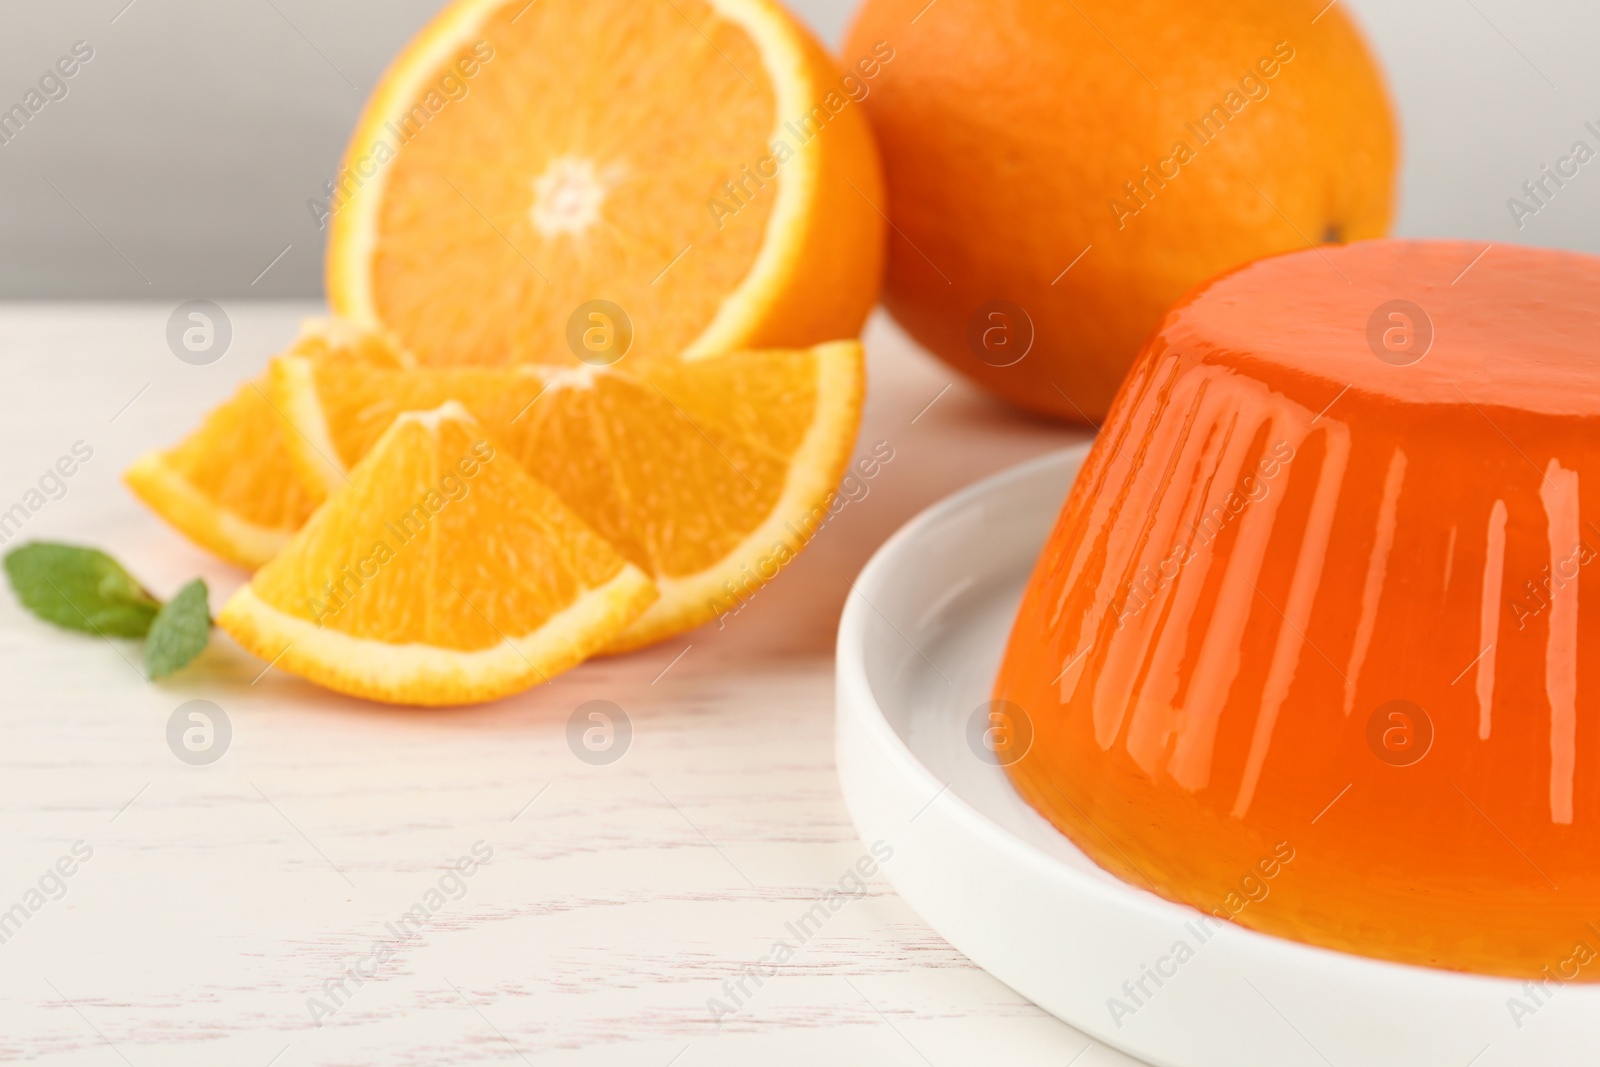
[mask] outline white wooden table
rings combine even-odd
[[[839,797],[832,749],[832,638],[849,581],[878,544],[917,510],[971,480],[1082,436],[1026,420],[981,398],[880,319],[869,332],[873,374],[862,447],[886,440],[895,457],[793,566],[735,617],[637,655],[589,664],[544,688],[486,708],[438,713],[390,709],[331,696],[263,665],[220,637],[193,668],[160,687],[142,679],[136,648],[53,630],[0,600],[0,1062],[148,1067],[515,1063],[703,1067],[716,1064],[1107,1065],[1130,1062],[1052,1019],[974,966],[922,923],[878,874],[790,958],[718,1026],[707,1003],[763,955],[865,852]],[[168,302],[113,305],[0,305],[0,512],[18,500],[80,439],[94,455],[13,539],[64,539],[106,546],[161,595],[200,573],[217,607],[243,576],[188,545],[135,503],[117,476],[137,453],[175,440],[288,340],[313,305],[225,303],[235,332],[229,354],[212,366],[187,366],[167,349]],[[592,767],[568,748],[568,717],[590,699],[614,700],[632,719],[632,746],[615,764]],[[198,697],[224,708],[234,736],[219,762],[193,767],[168,749],[167,721],[179,704]],[[477,842],[493,859],[465,879],[447,873]],[[388,929],[418,904],[428,913],[419,933],[398,939]],[[336,986],[352,966],[371,976]]]

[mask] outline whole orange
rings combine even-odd
[[[1130,363],[1166,308],[1190,287],[1240,262],[1309,245],[1382,236],[1391,220],[1397,159],[1396,126],[1383,80],[1366,46],[1341,6],[1314,0],[866,0],[843,52],[848,64],[874,57],[882,67],[865,102],[886,162],[891,230],[885,304],[910,335],[977,382],[1024,408],[1083,422],[1102,418]],[[1330,265],[1329,285],[1347,284]]]

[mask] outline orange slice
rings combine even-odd
[[[273,557],[312,512],[320,494],[306,489],[295,474],[283,442],[284,424],[267,399],[268,382],[264,377],[241,387],[232,397],[208,415],[200,427],[173,448],[144,455],[123,472],[124,481],[136,495],[167,522],[198,545],[239,566],[254,569]]]
[[[453,402],[429,413],[410,412],[396,419],[348,478],[278,555],[228,601],[217,622],[250,652],[335,691],[391,703],[437,706],[487,701],[521,691],[575,665],[613,638],[656,597],[652,583],[495,445],[465,408]]]
[[[175,447],[143,455],[123,473],[128,487],[163,519],[198,545],[239,566],[254,570],[272,558],[306,520],[326,493],[295,475],[283,437],[291,430],[270,402],[268,380],[265,376],[247,384],[205,418],[203,424]],[[398,363],[403,359],[382,335],[354,329],[339,320],[307,321],[287,352],[325,360],[343,359],[365,365]]]
[[[793,557],[826,520],[833,491],[843,474],[859,423],[864,387],[863,349],[851,340],[796,350],[744,351],[689,362],[661,361],[614,368],[536,366],[407,370],[390,363],[301,356],[276,360],[272,372],[275,402],[298,431],[290,436],[296,468],[324,492],[336,489],[400,411],[458,400],[471,409],[508,452],[660,588],[660,599],[609,644],[606,651],[623,651],[667,637],[736,609]]]
[[[455,0],[396,58],[366,107],[324,210],[331,216],[327,287],[334,312],[366,327],[388,329],[426,365],[567,360],[598,299],[620,309],[641,353],[696,356],[741,347],[798,346],[857,334],[876,298],[883,258],[882,184],[876,150],[858,98],[867,82],[843,77],[821,46],[775,0]]]

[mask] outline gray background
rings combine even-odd
[[[47,105],[18,139],[0,150],[0,297],[319,296],[322,237],[305,205],[331,175],[362,102],[391,56],[441,5],[439,0],[36,0],[0,0],[0,109],[10,108],[77,39],[90,42],[96,55],[71,82],[67,98]],[[1600,250],[1600,159],[1591,163],[1519,231],[1505,202],[1581,137],[1600,150],[1584,121],[1600,122],[1600,7],[1591,0],[1339,0],[1358,15],[1386,65],[1407,136],[1400,233],[1455,236]],[[826,41],[837,44],[856,0],[790,0]]]

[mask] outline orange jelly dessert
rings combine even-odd
[[[1600,598],[1600,272],[1600,259],[1572,253],[1452,242],[1376,241],[1264,259],[1205,284],[1169,312],[1124,385],[1029,584],[1006,653],[990,713],[1031,728],[1031,745],[1008,769],[1021,795],[1104,868],[1170,899],[1273,935],[1389,960],[1505,976],[1600,981]]]

